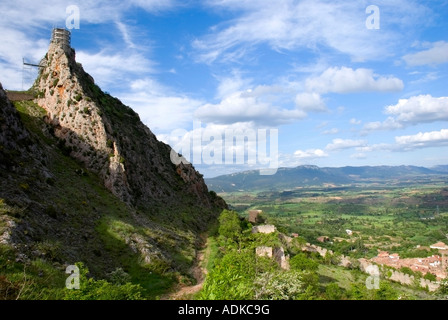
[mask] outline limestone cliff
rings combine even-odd
[[[130,108],[124,105],[117,99],[101,91],[91,76],[84,71],[82,65],[75,62],[75,50],[52,41],[48,51],[40,65],[44,65],[34,86],[39,93],[37,103],[48,112],[46,120],[54,128],[54,132],[70,155],[83,163],[86,167],[99,175],[108,189],[126,203],[147,210],[154,211],[157,206],[164,206],[168,208],[185,200],[190,205],[204,208],[225,207],[225,202],[209,195],[207,187],[201,175],[190,165],[181,164],[176,166],[170,160],[170,147],[156,139],[154,135],[140,120],[138,115]]]
[[[148,297],[155,297],[157,292],[168,289],[167,284],[173,277],[165,274],[172,272],[186,274],[194,258],[200,232],[205,231],[227,205],[223,200],[208,190],[201,175],[189,164],[174,165],[170,160],[171,147],[157,140],[133,110],[100,89],[75,59],[75,51],[68,46],[53,42],[41,63],[42,67],[31,91],[26,94],[22,93],[5,92],[0,84],[0,266],[18,263],[11,270],[35,269],[34,282],[64,276],[65,267],[76,262],[85,262],[93,275],[104,278],[117,268],[123,268],[135,282],[143,283]],[[51,265],[52,271],[42,276],[41,261]],[[7,275],[8,281],[14,282],[16,275]],[[0,282],[0,300],[4,282]],[[14,104],[7,98],[15,95]],[[35,100],[27,98],[32,91]]]

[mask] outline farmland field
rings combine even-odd
[[[288,234],[297,233],[311,243],[318,243],[317,238],[321,236],[328,236],[332,241],[318,244],[334,251],[357,258],[363,257],[370,258],[377,255],[379,249],[399,253],[401,257],[424,257],[437,251],[429,249],[430,245],[436,242],[446,240],[448,235],[448,189],[445,183],[428,183],[415,185],[374,185],[333,187],[307,187],[290,190],[221,193],[227,202],[243,216],[247,216],[249,209],[261,209],[268,222],[274,224],[282,231]],[[345,231],[350,230],[354,232],[350,235]]]

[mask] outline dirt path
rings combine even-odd
[[[203,266],[205,257],[209,250],[207,236],[202,236],[204,241],[201,250],[197,252],[196,258],[193,266],[190,271],[198,284],[191,286],[186,286],[180,287],[177,291],[166,296],[165,299],[170,300],[179,300],[188,299],[194,294],[198,292],[202,289],[207,271]]]

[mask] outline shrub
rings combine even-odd
[[[430,281],[436,281],[437,279],[435,275],[431,273],[428,272],[428,274],[427,272],[423,278]]]
[[[275,273],[270,272],[261,274],[255,280],[255,298],[265,300],[297,300],[303,292],[303,283],[301,280],[301,274],[295,271],[280,271]]]
[[[342,297],[343,293],[341,289],[338,285],[338,284],[334,282],[327,285],[325,292],[327,299],[332,300],[340,300]]]
[[[235,211],[223,210],[220,216],[219,217],[219,234],[227,238],[233,238],[242,232],[240,222],[238,215]]]
[[[309,259],[305,253],[300,253],[296,255],[290,260],[290,265],[293,270],[298,270],[298,271],[302,270],[306,270],[313,271],[317,270],[319,266],[319,263],[311,259]]]
[[[106,145],[108,148],[112,148],[113,146],[113,141],[111,139],[107,139]]]
[[[25,191],[29,190],[30,187],[28,183],[22,183],[19,185],[21,189]]]
[[[105,280],[96,280],[92,278],[88,278],[89,269],[79,262],[75,264],[79,269],[79,280],[80,288],[70,290],[66,288],[64,300],[142,300],[142,287],[139,285],[135,285],[128,282],[120,284],[111,283]],[[124,275],[120,271],[116,274]],[[123,281],[123,278],[119,279]]]
[[[53,218],[56,218],[57,217],[57,213],[58,213],[56,208],[54,206],[50,205],[46,207],[44,211],[46,214]]]

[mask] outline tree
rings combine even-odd
[[[448,278],[444,278],[446,279],[441,280],[440,285],[437,291],[438,294],[443,295],[448,295]]]
[[[429,272],[425,274],[424,279],[431,281],[437,281],[437,279],[435,275],[431,273],[429,273]]]
[[[235,211],[223,210],[219,217],[219,234],[227,238],[229,238],[233,239],[240,234],[241,234],[242,229],[240,223],[240,221],[238,215]]]
[[[114,284],[104,280],[96,280],[87,276],[89,272],[88,268],[83,265],[84,264],[79,262],[75,265],[79,268],[79,277],[80,289],[66,289],[64,300],[138,300],[143,299],[141,293],[143,289],[140,285],[135,285],[128,282],[121,284]]]
[[[207,276],[199,298],[203,300],[247,300],[254,299],[254,281],[256,273],[255,268],[256,263],[254,254],[245,251],[239,252],[233,251],[228,253],[222,258],[216,261],[214,267]]]
[[[343,293],[341,289],[336,282],[334,282],[327,285],[325,292],[326,295],[328,300],[340,300],[342,297]]]
[[[294,300],[299,298],[299,297],[304,291],[300,273],[296,271],[279,271],[275,272],[268,272],[262,274],[255,279],[255,298],[265,300]]]
[[[304,271],[302,270],[315,271],[319,268],[319,263],[313,260],[308,258],[305,253],[300,253],[296,255],[291,259],[290,260],[290,265],[293,270]]]
[[[380,287],[375,293],[375,300],[397,300],[399,295],[398,292],[391,287],[390,283],[385,281],[381,281]]]

